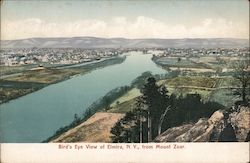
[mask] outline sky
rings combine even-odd
[[[249,39],[249,0],[49,0],[4,0],[1,6],[1,40],[11,40],[38,37],[74,37],[87,36],[111,38],[113,37],[136,38],[228,38],[242,38]]]

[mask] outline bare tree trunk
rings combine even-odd
[[[161,134],[162,124],[165,117],[167,113],[171,108],[170,107],[172,106],[168,106],[162,115],[161,114],[160,121],[158,127],[158,135],[160,135]]]
[[[150,115],[151,117],[149,110],[148,113],[148,142],[151,142],[152,140],[152,129],[151,119]]]
[[[140,138],[139,136],[140,142],[141,144],[143,142],[143,138],[142,127],[142,116],[140,116],[140,130],[139,128],[140,132],[139,130],[140,134],[139,132],[140,136],[139,134]]]

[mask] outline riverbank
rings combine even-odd
[[[27,70],[16,75],[11,75],[1,79],[0,82],[0,104],[2,104],[14,99],[15,99],[33,92],[41,89],[49,85],[61,82],[69,79],[76,75],[83,75],[92,71],[96,69],[101,68],[112,65],[122,63],[125,59],[125,57],[121,57],[119,56],[117,57],[108,58],[106,59],[101,61],[73,67],[66,68],[66,67],[58,69],[57,67],[53,68],[33,69]]]

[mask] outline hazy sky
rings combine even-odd
[[[52,0],[48,1],[44,0],[5,0],[1,7],[1,39],[5,40],[10,39],[17,39],[35,37],[66,37],[85,36],[108,37],[145,38],[224,38],[249,38],[249,0],[70,0]]]

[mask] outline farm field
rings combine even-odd
[[[22,73],[22,74],[15,76],[5,78],[4,80],[10,81],[27,82],[31,82],[44,83],[49,84],[57,82],[76,74],[85,72],[84,71],[83,69],[82,72],[78,70],[70,69],[59,70],[57,69],[43,69],[39,70],[30,70]]]
[[[199,63],[194,62],[188,58],[184,57],[178,58],[180,57],[162,57],[157,59],[156,58],[155,62],[160,65],[164,67],[174,67],[191,68],[208,68],[205,64]]]
[[[203,56],[199,57],[189,57],[191,58],[183,57],[154,57],[153,60],[155,63],[163,67],[164,69],[169,70],[191,71],[198,73],[205,72],[209,72],[213,73],[217,72],[224,71],[228,72],[233,71],[233,66],[237,61],[242,59],[243,58],[233,57],[228,57],[210,56]]]

